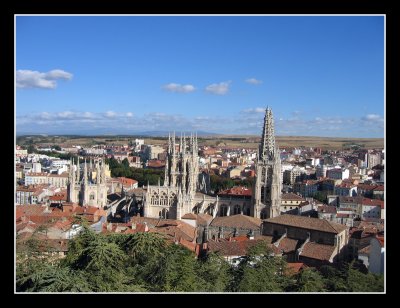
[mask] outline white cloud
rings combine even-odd
[[[44,112],[22,115],[17,115],[17,131],[34,133],[38,132],[43,133],[84,133],[89,130],[95,133],[109,132],[130,134],[131,133],[156,130],[163,131],[202,131],[231,134],[253,134],[259,136],[262,131],[264,108],[256,107],[240,111],[235,115],[224,116],[220,115],[195,115],[191,117],[182,115],[156,112],[138,116],[129,111],[121,112],[108,111],[104,112],[82,112],[74,111]],[[289,111],[288,117],[275,117],[275,131],[277,135],[349,137],[383,137],[383,120],[381,116],[371,115],[357,118],[343,117],[328,117],[320,116],[309,118],[302,117],[292,118]]]
[[[258,80],[255,78],[249,78],[245,80],[245,82],[250,84],[257,85],[261,84],[262,82],[262,80]]]
[[[229,88],[231,81],[226,81],[228,82],[222,82],[217,84],[215,83],[207,86],[205,90],[210,93],[220,95],[225,95],[229,90]]]
[[[105,116],[109,118],[113,118],[116,117],[117,114],[113,111],[107,111],[105,114]]]
[[[380,116],[381,115],[376,114],[368,114],[361,119],[368,122],[380,122],[385,120]]]
[[[261,107],[257,107],[255,108],[251,108],[243,110],[242,112],[247,113],[265,113],[266,109]]]
[[[73,76],[72,74],[62,70],[57,69],[44,73],[38,71],[24,70],[17,70],[16,75],[16,84],[17,88],[39,88],[52,89],[56,88],[58,79],[71,80]]]
[[[184,93],[189,93],[195,91],[195,87],[193,85],[187,84],[189,85],[183,85],[174,83],[170,83],[168,84],[163,86],[163,89],[167,91],[173,92]]]
[[[62,112],[59,112],[57,115],[61,118],[70,118],[74,116],[74,113],[70,111],[66,111]]]

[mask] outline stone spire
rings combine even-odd
[[[76,182],[79,183],[80,181],[80,168],[79,157],[78,155],[77,164],[76,178]]]
[[[83,182],[84,180],[83,184],[86,185],[88,184],[88,175],[87,177],[88,173],[86,159],[85,160],[84,165],[84,169]]]
[[[263,130],[261,138],[261,143],[259,148],[259,152],[258,159],[262,161],[265,161],[273,159],[275,155],[275,142],[274,127],[274,123],[272,111],[269,107],[267,107],[264,119],[264,123]]]
[[[172,151],[171,136],[169,132],[168,141],[168,146],[167,153],[171,154],[172,152]]]

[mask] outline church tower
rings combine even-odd
[[[75,165],[73,160],[71,160],[69,178],[67,188],[67,202],[78,203],[83,206],[94,206],[102,208],[107,204],[107,192],[108,190],[106,182],[106,172],[107,166],[104,160],[99,159],[94,166],[91,159],[89,162],[89,169],[85,159],[82,175],[81,175],[79,164],[79,158],[76,165]]]
[[[280,215],[281,193],[281,168],[280,151],[275,143],[274,124],[272,110],[267,107],[264,119],[264,124],[257,159],[255,166],[256,176],[255,183],[253,189],[253,203],[251,216],[263,219],[274,217]]]

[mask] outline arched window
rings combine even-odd
[[[154,192],[151,198],[151,203],[154,205],[159,205],[159,197],[156,192]]]
[[[260,214],[260,218],[263,219],[267,219],[268,218],[267,211],[266,209],[263,209]]]
[[[90,200],[94,200],[95,198],[95,194],[93,193],[91,193],[89,199]]]
[[[165,219],[169,218],[169,211],[167,209],[163,209],[160,213],[161,213],[161,218]]]
[[[162,194],[160,200],[160,205],[167,205],[167,196],[165,192],[163,193]]]
[[[239,214],[241,214],[241,206],[239,205],[235,205],[234,208],[234,215]]]
[[[226,216],[227,216],[228,206],[226,205],[222,205],[220,209],[220,215],[221,217]]]

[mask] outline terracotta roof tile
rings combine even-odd
[[[197,215],[193,213],[187,213],[180,218],[183,219],[195,220],[197,219]]]
[[[212,226],[219,227],[227,227],[245,229],[259,230],[262,222],[261,219],[244,215],[243,214],[239,214],[237,215],[228,216],[222,217],[217,217],[213,219],[210,225]]]
[[[294,252],[296,249],[297,245],[299,241],[294,239],[292,239],[285,237],[279,243],[278,248],[284,252],[285,253]]]
[[[209,241],[208,244],[208,251],[210,252],[214,252],[221,255],[222,256],[243,256],[247,254],[248,249],[252,247],[260,242],[262,242],[262,240],[250,240],[246,241],[221,241],[223,242],[215,241]],[[264,244],[268,245],[267,243]]]
[[[213,220],[213,217],[211,215],[207,214],[197,214],[197,225],[209,225],[212,220]]]
[[[225,190],[218,193],[218,195],[238,196],[252,196],[252,189],[250,188],[245,187],[241,186],[237,186],[239,187],[234,187],[230,189]]]
[[[264,223],[271,223],[275,224],[291,226],[306,229],[316,230],[331,233],[337,234],[348,228],[341,224],[336,223],[328,221],[324,219],[315,218],[286,214],[284,214],[273,218],[266,219]]]
[[[294,200],[298,201],[305,200],[304,198],[296,194],[292,193],[284,193],[286,194],[282,194],[281,197],[282,200]]]
[[[333,254],[336,248],[336,246],[320,244],[312,242],[309,242],[304,245],[302,252],[301,251],[300,256],[325,261],[329,261]]]
[[[307,267],[304,263],[300,262],[295,262],[297,263],[287,263],[287,266],[285,274],[288,275],[294,275],[298,273],[301,270],[306,267]]]

